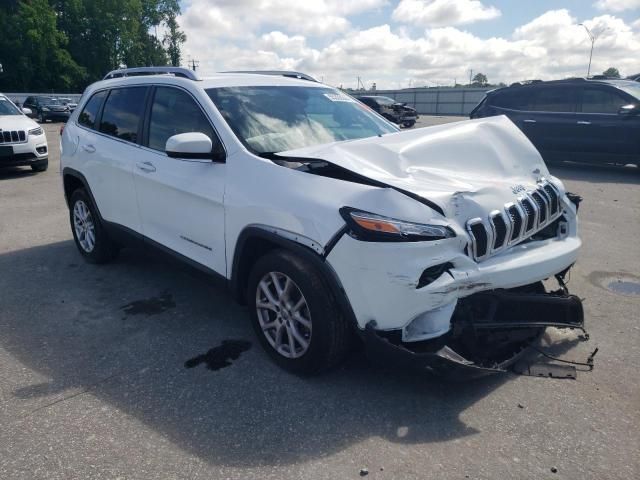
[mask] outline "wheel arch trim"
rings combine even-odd
[[[323,255],[324,249],[319,245],[308,238],[286,232],[276,228],[256,224],[245,227],[237,238],[231,269],[229,286],[233,296],[238,302],[243,303],[248,274],[246,270],[247,266],[242,264],[245,249],[251,240],[259,240],[271,243],[277,248],[282,248],[298,255],[311,263],[318,270],[347,319],[353,326],[357,326],[356,318],[345,291],[334,269],[326,260]]]

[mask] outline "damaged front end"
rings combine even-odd
[[[369,322],[361,334],[371,358],[400,368],[426,370],[453,380],[463,380],[506,372],[532,346],[548,327],[580,330],[586,336],[582,303],[577,296],[569,294],[561,276],[557,275],[561,288],[555,291],[546,292],[542,282],[511,289],[498,289],[476,293],[458,301],[451,320],[451,330],[446,335],[430,340],[418,342],[403,342],[400,333],[376,330],[375,321]]]

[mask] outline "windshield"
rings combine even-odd
[[[633,96],[638,100],[640,100],[640,84],[638,84],[638,86],[633,85],[629,86],[627,85],[619,87],[620,89]]]
[[[0,115],[21,115],[21,111],[10,102],[6,97],[0,96]]]
[[[398,129],[375,114],[368,108],[342,92],[331,88],[286,86],[248,86],[207,89],[207,93],[239,140],[254,153],[260,154],[273,153],[326,143],[370,137],[394,132]]]

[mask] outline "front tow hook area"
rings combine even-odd
[[[564,329],[578,329],[588,338],[584,326],[584,314],[581,300],[564,289],[553,292],[545,292],[541,283],[526,287],[508,290],[501,289],[478,293],[460,300],[452,316],[452,328],[448,334],[437,339],[421,342],[400,342],[396,336],[388,335],[375,329],[375,321],[369,322],[361,334],[369,354],[374,361],[399,368],[426,370],[452,380],[466,380],[495,374],[506,373],[510,367],[525,354],[549,326]]]

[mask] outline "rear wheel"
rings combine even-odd
[[[344,317],[324,280],[315,267],[302,258],[284,250],[276,250],[259,259],[251,272],[247,296],[253,325],[262,345],[274,361],[280,366],[292,372],[305,375],[317,374],[336,365],[342,361],[348,352],[350,336],[348,325]]]
[[[116,246],[110,238],[101,223],[96,211],[95,207],[84,189],[76,189],[71,196],[70,205],[70,222],[75,242],[78,249],[85,259],[91,263],[106,263],[114,259],[118,251]]]

